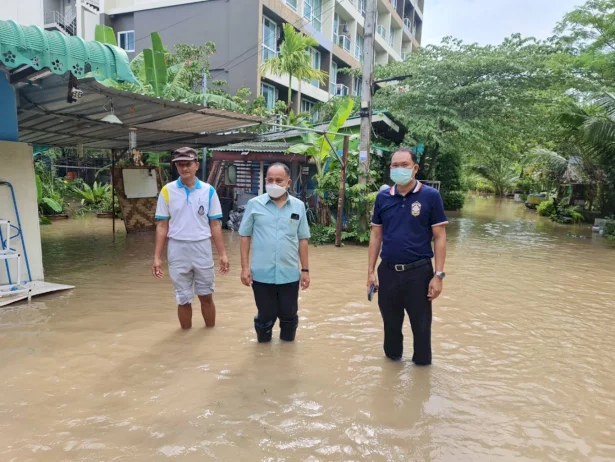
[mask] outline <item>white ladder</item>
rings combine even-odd
[[[5,226],[6,232],[6,242],[4,245],[0,245],[0,261],[16,260],[17,271],[16,282],[13,284],[8,271],[7,277],[9,278],[9,285],[0,285],[0,298],[14,296],[27,293],[29,301],[31,298],[31,289],[21,283],[21,255],[15,251],[11,250],[10,244],[11,236],[10,238],[11,225],[9,220],[0,220],[0,227]]]

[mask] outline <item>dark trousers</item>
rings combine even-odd
[[[384,324],[384,350],[387,357],[396,360],[401,359],[403,352],[403,337],[402,330],[405,310],[409,316],[414,339],[414,353],[412,358],[413,362],[419,365],[427,365],[432,363],[431,344],[432,305],[428,298],[428,292],[429,284],[434,275],[431,260],[425,260],[416,263],[412,269],[400,273],[386,263],[381,263],[378,269],[379,287],[378,301]]]
[[[254,281],[252,286],[258,311],[258,315],[255,319],[255,328],[272,328],[278,318],[281,327],[294,325],[296,329],[298,318],[298,309],[299,281],[292,283],[278,285],[261,283]]]

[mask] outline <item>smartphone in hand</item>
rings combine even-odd
[[[368,301],[372,302],[373,295],[375,292],[375,286],[372,284],[369,289],[368,292]]]

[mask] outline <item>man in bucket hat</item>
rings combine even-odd
[[[227,274],[229,270],[229,263],[223,240],[221,220],[223,216],[220,201],[214,188],[196,177],[199,167],[197,153],[193,148],[185,147],[174,151],[172,160],[179,174],[179,179],[164,186],[160,193],[155,217],[157,221],[154,262],[152,268],[153,276],[160,280],[163,276],[161,257],[164,246],[168,239],[168,254],[169,274],[174,284],[180,324],[184,330],[192,327],[192,301],[195,292],[201,302],[201,311],[207,327],[214,327],[216,312],[213,299],[214,285],[214,265],[211,242],[213,240],[219,255],[220,273]]]

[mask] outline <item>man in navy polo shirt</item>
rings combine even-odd
[[[384,350],[387,357],[393,360],[400,360],[403,352],[403,337],[402,330],[405,310],[409,314],[414,340],[413,362],[418,365],[430,365],[432,360],[431,345],[432,303],[441,293],[446,253],[446,234],[445,227],[448,223],[439,191],[415,180],[419,167],[416,156],[409,148],[400,148],[393,156],[391,162],[391,179],[395,185],[380,192],[375,202],[369,251],[367,287],[373,286],[379,293],[379,306],[384,324]],[[376,264],[379,254],[382,260],[376,277]],[[431,261],[435,254],[435,274]]]

